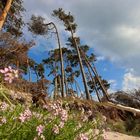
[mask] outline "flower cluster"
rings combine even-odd
[[[43,134],[44,128],[44,126],[40,124],[40,125],[36,127],[36,131],[38,132],[38,136],[42,136],[40,135]]]
[[[67,110],[63,109],[61,102],[62,101],[56,101],[56,102],[46,105],[44,105],[45,110],[46,109],[55,117],[59,116],[60,117],[61,121],[66,122],[68,118],[68,115]]]
[[[10,66],[3,69],[0,69],[0,73],[4,74],[4,80],[10,83],[12,83],[12,81],[16,78],[18,78],[18,70],[12,69],[12,67]]]
[[[7,121],[5,117],[1,117],[3,118],[0,118],[0,127],[3,123],[4,125]]]
[[[53,133],[55,134],[59,134],[59,129],[64,127],[65,123],[68,119],[68,114],[67,110],[63,109],[62,104],[63,103],[59,100],[58,100],[54,102],[46,105],[44,105],[44,108],[48,110],[54,117],[59,117],[60,118],[60,122],[58,126],[56,123],[52,129]]]
[[[2,111],[8,110],[7,109],[9,106],[10,105],[5,102],[2,102],[0,108]]]
[[[26,121],[27,120],[29,120],[32,116],[32,112],[28,109],[27,109],[22,113],[20,114],[19,119],[22,123]]]
[[[82,133],[80,134],[79,135],[76,139],[77,140],[88,140],[88,136],[85,134]]]
[[[59,134],[59,127],[55,124],[52,130],[54,134]]]

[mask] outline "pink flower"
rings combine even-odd
[[[1,118],[1,123],[4,124],[7,122],[6,118],[4,117]]]
[[[80,133],[76,140],[88,140],[88,138],[86,134],[81,133],[81,135]]]
[[[4,69],[5,73],[9,71],[9,70],[10,69],[6,68]]]
[[[13,70],[11,66],[8,66],[9,71],[12,72]]]
[[[19,119],[22,123],[25,122],[26,118],[24,115],[24,114],[21,113]]]
[[[0,73],[4,74],[4,80],[10,82],[8,83],[12,83],[12,81],[16,78],[18,78],[18,70],[15,70],[10,67],[12,66],[10,66],[7,68],[2,69],[4,70],[0,69]]]
[[[4,111],[10,106],[5,102],[2,102],[0,108],[3,112]]]
[[[0,69],[0,73],[4,74],[6,72],[4,70]]]
[[[40,135],[42,134],[44,130],[44,126],[40,124],[41,125],[37,126],[36,131],[38,132],[38,136],[42,136]]]
[[[67,121],[68,117],[67,111],[63,109],[61,109],[60,114],[61,120],[63,121]]]
[[[60,122],[59,127],[62,128],[64,127],[64,122]]]
[[[55,124],[52,130],[54,134],[59,134],[59,127]]]
[[[32,112],[28,109],[27,109],[22,113],[20,114],[19,119],[22,123],[26,121],[27,120],[29,120],[32,116]]]

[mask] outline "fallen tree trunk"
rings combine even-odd
[[[117,108],[118,109],[128,111],[134,113],[136,115],[140,115],[140,110],[135,108],[129,107],[123,105],[117,104],[110,102],[106,102],[105,105]]]

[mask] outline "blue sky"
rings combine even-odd
[[[54,21],[59,29],[59,33],[60,33],[63,47],[65,45],[65,41],[66,34],[65,36],[64,28],[61,23],[54,19],[51,15],[53,10],[61,7],[68,12],[70,11],[72,15],[73,14],[78,25],[77,35],[81,37],[82,42],[92,47],[96,56],[98,61],[96,63],[97,69],[100,75],[111,83],[111,87],[109,91],[110,92],[118,90],[130,90],[135,88],[139,88],[140,84],[140,67],[139,63],[140,57],[140,7],[140,1],[136,0],[119,0],[115,1],[111,0],[73,0],[69,1],[63,0],[41,0],[37,1],[33,0],[27,1],[29,0],[24,0],[24,4],[26,9],[26,20],[28,20],[32,14],[40,15],[46,18],[46,22]],[[47,43],[44,38],[38,37],[40,38],[36,38],[37,44],[30,52],[30,56],[39,61],[41,57],[42,59],[45,55],[44,51],[54,48],[54,46],[51,42],[56,40],[51,40],[47,39]],[[32,38],[28,34],[27,37]]]

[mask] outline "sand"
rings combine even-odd
[[[111,132],[107,131],[103,134],[104,140],[140,140],[140,137],[129,136],[129,135],[124,134],[116,132],[113,132],[109,131]]]

